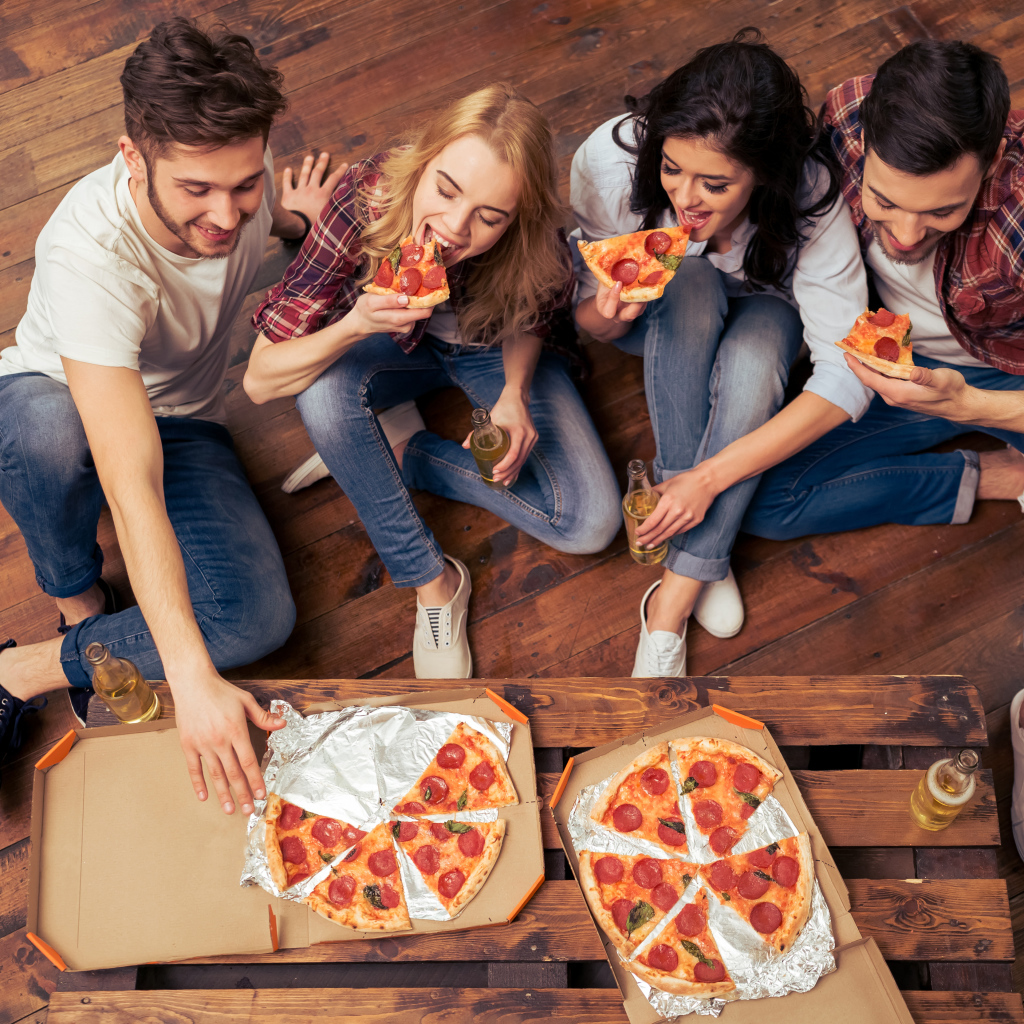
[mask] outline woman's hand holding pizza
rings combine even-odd
[[[494,466],[493,479],[511,486],[536,443],[538,434],[528,408],[528,397],[518,387],[506,386],[490,412],[491,422],[501,427],[509,435],[509,449],[505,457]],[[463,447],[469,449],[472,431],[463,443]]]
[[[380,333],[391,333],[404,334],[412,329],[416,321],[428,318],[431,314],[433,307],[419,308],[409,308],[407,296],[403,294],[387,295],[379,295],[363,292],[344,320],[348,327],[361,338]]]
[[[642,314],[646,308],[647,302],[623,302],[620,297],[623,286],[622,281],[616,281],[614,287],[610,288],[599,282],[595,300],[595,308],[600,315],[606,319],[622,324],[630,324]]]
[[[710,506],[719,493],[702,465],[686,471],[652,488],[661,496],[654,511],[637,529],[637,541],[646,546],[655,547],[674,536],[693,528],[702,522]]]

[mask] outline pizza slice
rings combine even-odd
[[[745,832],[750,818],[781,776],[780,772],[746,747],[718,737],[688,737],[670,741],[670,747],[678,765],[683,794],[689,801],[694,820],[715,854],[724,856]]]
[[[676,788],[671,779],[669,747],[667,741],[648,749],[623,768],[609,783],[592,808],[591,817],[597,823],[617,832],[654,843],[670,853],[681,855],[687,853],[687,841]]]
[[[622,283],[620,300],[626,302],[647,302],[661,297],[665,287],[675,274],[685,254],[690,231],[689,227],[668,227],[663,229],[646,230],[591,242],[578,241],[578,247],[587,265],[603,285],[612,289],[617,281]]]
[[[616,947],[625,954],[633,952],[675,904],[697,873],[697,865],[674,859],[661,860],[648,857],[583,851],[579,857],[581,887],[596,919]]]
[[[700,872],[721,903],[731,907],[780,953],[789,950],[806,921],[810,910],[815,872],[809,837],[805,832],[797,836],[779,840],[749,853],[733,855],[700,867]]]
[[[448,299],[450,295],[446,272],[440,247],[436,241],[432,239],[419,246],[411,235],[405,238],[381,264],[372,282],[365,285],[363,290],[377,295],[391,295],[406,294],[409,299],[409,307],[418,308],[435,306]]]
[[[393,930],[409,929],[411,924],[389,822],[382,822],[363,837],[344,858],[332,867],[329,877],[320,882],[305,900],[313,911],[340,925],[359,930]]]
[[[305,810],[297,805],[285,802],[278,794],[270,793],[267,798],[266,815],[265,847],[268,865],[272,880],[279,891],[283,891],[313,875],[364,836],[365,832],[349,824]]]
[[[848,336],[835,344],[871,368],[890,377],[908,379],[914,366],[910,336],[912,327],[909,316],[905,314],[894,314],[881,307],[875,314],[868,309],[858,317]]]
[[[430,815],[454,815],[459,811],[497,808],[519,803],[518,798],[504,759],[493,743],[479,732],[460,722],[408,793],[393,808],[394,813],[411,816]]]
[[[485,883],[498,857],[505,832],[506,822],[500,819],[492,822],[460,822],[452,820],[445,822],[396,821],[391,823],[392,835],[414,863],[428,886],[453,918],[475,897]]]
[[[653,945],[633,961],[625,963],[627,969],[653,987],[673,994],[686,995],[697,998],[724,998],[736,988],[723,963],[716,943],[709,929],[706,893],[701,889],[693,903],[684,906],[673,922],[666,926]]]

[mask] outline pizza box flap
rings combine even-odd
[[[100,969],[204,955],[271,952],[274,946],[270,896],[257,899],[237,885],[247,816],[224,814],[215,798],[201,803],[194,797],[173,723],[164,722],[74,730],[77,739],[59,762],[35,773],[34,785],[28,928],[72,970]]]

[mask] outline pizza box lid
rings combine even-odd
[[[580,866],[567,829],[568,817],[579,791],[612,775],[646,749],[665,740],[680,736],[709,735],[732,740],[748,747],[784,773],[772,791],[799,830],[809,833],[819,884],[830,911],[837,948],[837,963],[842,969],[821,978],[811,991],[779,998],[728,1002],[722,1013],[723,1020],[769,1024],[828,1019],[831,1024],[862,1022],[913,1022],[898,989],[873,940],[864,940],[851,914],[848,891],[777,744],[764,724],[728,709],[713,706],[671,719],[656,729],[647,729],[588,751],[571,759],[553,794],[549,813],[553,814],[562,845],[578,880]],[[642,994],[633,975],[622,966],[614,946],[595,922],[631,1024],[657,1024],[663,1020]]]

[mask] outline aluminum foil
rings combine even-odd
[[[268,791],[308,810],[342,820],[366,831],[391,817],[390,808],[407,794],[460,721],[488,738],[508,761],[513,724],[495,722],[482,717],[417,708],[356,706],[304,717],[285,701],[272,701],[270,710],[286,720],[285,727],[271,734],[262,768]],[[249,823],[241,885],[257,884],[273,895],[300,903],[329,874],[331,865],[283,893],[277,890],[270,876],[265,850],[265,800],[256,802]],[[395,844],[411,918],[447,921],[452,917],[430,890],[412,862]],[[496,821],[496,809],[458,813],[460,821]],[[440,814],[416,820],[445,821],[452,815]],[[347,851],[341,851],[332,863],[340,861]]]
[[[808,920],[791,949],[782,955],[776,953],[750,925],[729,908],[722,905],[707,885],[709,922],[721,954],[737,989],[728,998],[742,1000],[774,997],[811,990],[821,976],[835,971],[834,944],[830,914],[819,886],[815,880]],[[612,777],[582,790],[569,813],[568,830],[577,856],[585,850],[626,855],[649,854],[663,859],[667,854],[660,846],[597,826],[589,817],[592,807]],[[732,850],[733,854],[748,852],[780,839],[797,835],[798,831],[779,801],[769,795],[748,822],[748,830]],[[661,992],[635,976],[634,980],[655,1011],[668,1018],[697,1014],[718,1017],[729,999],[700,999]],[[687,837],[687,860],[705,865],[717,859],[690,813],[689,801],[683,800],[681,809]],[[692,902],[702,883],[695,879],[660,923],[628,959],[640,956],[659,941],[659,936],[686,903]],[[673,760],[671,768],[674,780],[678,783],[678,767]]]

